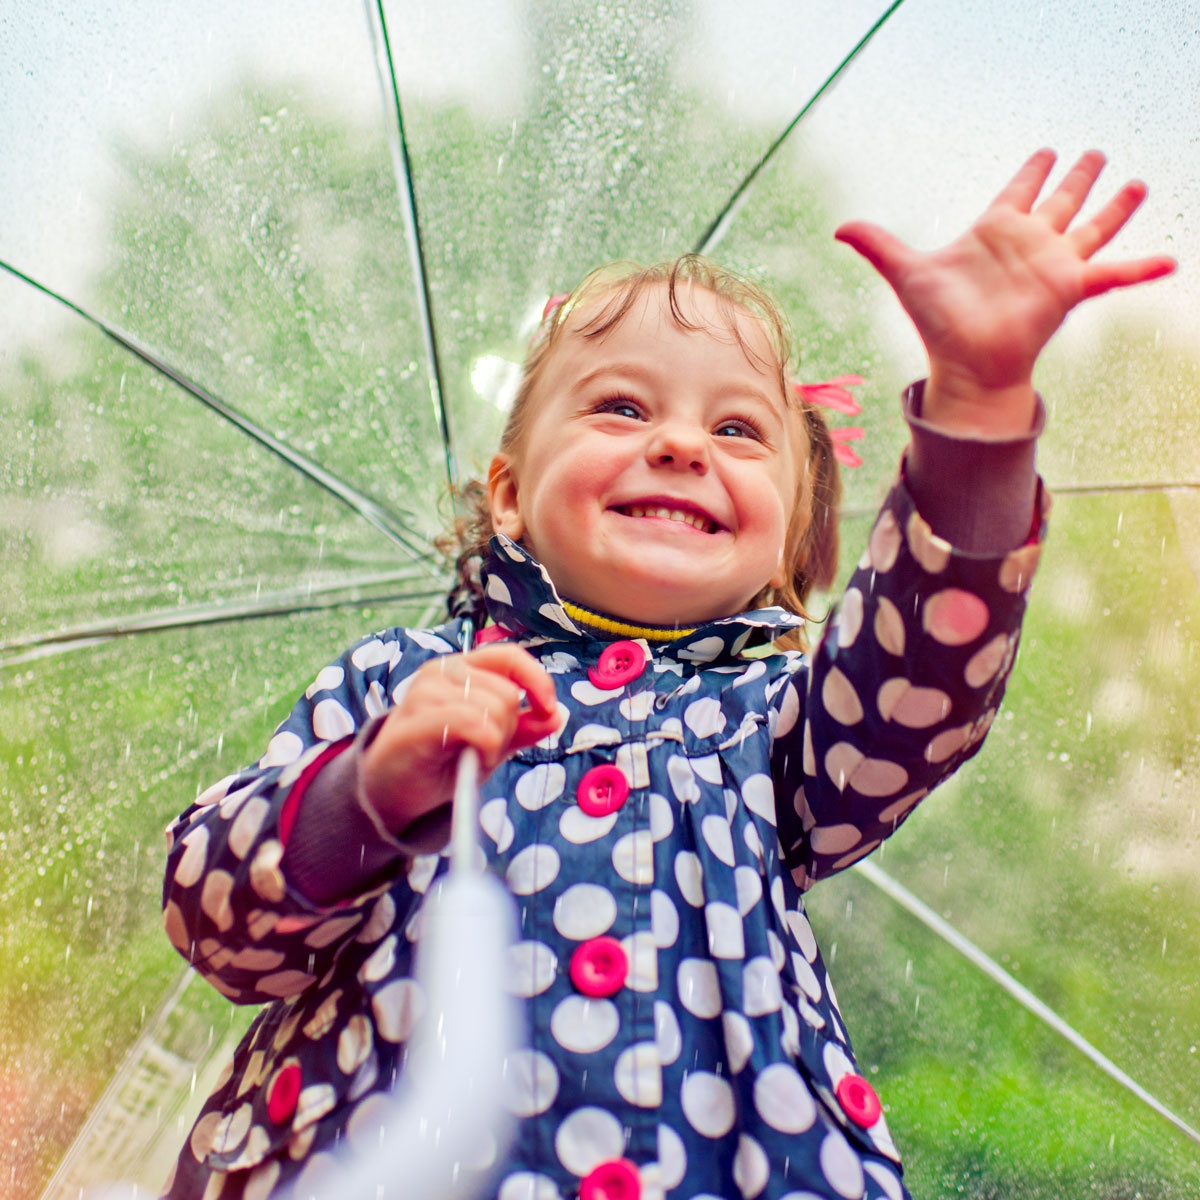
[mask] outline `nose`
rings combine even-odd
[[[710,467],[710,455],[707,431],[695,422],[679,419],[662,422],[654,426],[647,447],[647,458],[653,466],[704,474]]]

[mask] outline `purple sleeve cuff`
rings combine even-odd
[[[363,753],[380,729],[385,718],[379,715],[364,725],[349,748],[322,767],[303,792],[286,849],[284,866],[290,884],[313,903],[324,905],[358,895],[395,873],[415,855],[439,850],[449,842],[450,806],[446,804],[418,818],[397,837],[388,832],[362,792],[360,771]]]
[[[919,512],[936,534],[966,553],[985,554],[1005,553],[1025,543],[1030,537],[1038,494],[1038,480],[1035,469],[1035,444],[1045,425],[1045,408],[1039,395],[1033,425],[1026,435],[1000,440],[953,436],[922,419],[921,412],[925,383],[921,380],[905,390],[901,407],[912,436],[904,467],[907,486]]]

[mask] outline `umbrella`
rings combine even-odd
[[[245,1018],[180,971],[156,921],[162,826],[204,784],[253,757],[312,671],[369,626],[434,619],[443,580],[429,540],[451,515],[444,488],[486,456],[528,324],[547,296],[608,257],[660,258],[700,244],[771,283],[793,314],[808,376],[867,375],[865,465],[852,477],[844,542],[851,559],[902,443],[893,397],[921,363],[883,288],[828,237],[840,219],[868,216],[918,245],[939,242],[970,218],[1030,148],[1051,139],[1070,155],[1094,141],[1113,155],[1112,176],[1145,175],[1152,199],[1114,253],[1175,252],[1180,278],[1077,314],[1046,356],[1039,382],[1052,409],[1041,465],[1059,500],[1008,709],[978,760],[920,811],[875,864],[812,893],[863,1065],[877,1076],[917,1194],[1188,1194],[1198,1186],[1198,1110],[1197,755],[1197,285],[1187,266],[1196,241],[1195,6],[1131,14],[1120,4],[830,3],[483,4],[274,5],[149,13],[123,5],[5,6],[0,258],[22,273],[0,276],[0,538],[0,798],[4,799],[0,1178],[12,1196],[75,1195],[83,1182],[160,1176]],[[821,87],[882,20],[831,91]]]

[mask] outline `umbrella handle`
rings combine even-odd
[[[463,749],[457,767],[451,829],[450,870],[431,890],[424,903],[416,975],[426,1000],[425,1010],[409,1040],[404,1068],[393,1092],[381,1094],[365,1119],[354,1121],[335,1175],[315,1195],[315,1200],[470,1200],[480,1194],[515,1136],[516,1123],[504,1102],[505,1061],[517,1044],[522,1009],[507,989],[508,950],[518,937],[515,899],[500,881],[481,867],[477,837],[479,758],[474,748]]]
[[[478,787],[480,767],[478,754],[474,747],[466,746],[461,752],[457,762],[451,821],[450,848],[450,868],[453,872],[476,873],[481,869],[478,847],[479,814],[480,808]]]
[[[407,1056],[394,1089],[365,1099],[356,1112],[330,1170],[312,1182],[311,1200],[476,1200],[486,1189],[516,1135],[517,1123],[505,1102],[505,1063],[519,1041],[521,1006],[507,991],[508,950],[517,937],[516,904],[504,885],[489,872],[450,871],[431,889],[422,909],[423,926],[415,976],[425,996],[425,1008],[407,1045]],[[130,1200],[144,1193],[131,1184],[119,1184],[87,1192],[87,1200]]]

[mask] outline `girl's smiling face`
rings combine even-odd
[[[598,307],[588,301],[566,318],[566,327],[535,388],[528,426],[514,450],[496,456],[488,476],[493,527],[525,545],[546,568],[561,595],[589,608],[637,623],[689,626],[742,611],[766,585],[779,586],[788,574],[783,552],[808,447],[800,421],[787,404],[769,337],[753,314],[729,307],[700,285],[680,289],[677,297],[693,330],[679,325],[670,310],[666,283],[645,287],[624,316],[602,334],[581,332]]]

